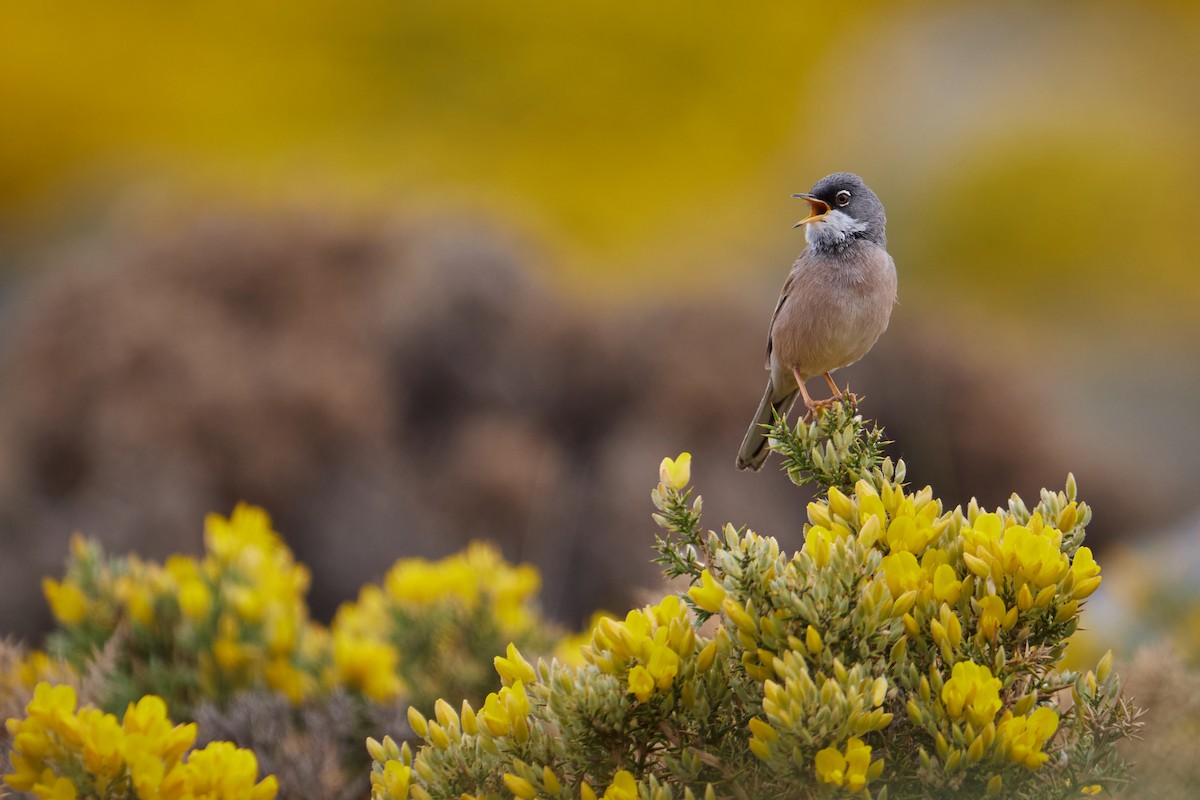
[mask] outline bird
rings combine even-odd
[[[784,283],[769,328],[766,366],[770,375],[763,397],[737,456],[737,469],[760,470],[769,453],[766,428],[777,414],[785,418],[799,393],[810,416],[844,397],[830,373],[855,363],[868,353],[886,329],[897,298],[897,275],[894,260],[887,251],[885,210],[881,201],[858,175],[841,171],[818,180],[809,192],[792,195],[809,203],[809,214],[793,226],[805,228],[806,246],[794,263]],[[827,400],[813,400],[805,386],[805,380],[822,374],[834,395]]]

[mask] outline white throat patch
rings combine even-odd
[[[816,249],[835,249],[844,245],[849,237],[853,234],[864,231],[867,227],[866,223],[857,220],[838,210],[831,210],[820,219],[806,224],[805,236],[809,245]]]

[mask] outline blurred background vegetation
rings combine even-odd
[[[662,455],[692,449],[710,512],[796,542],[803,505],[779,475],[734,475],[732,457],[760,393],[762,340],[777,288],[802,243],[792,194],[835,169],[860,172],[888,205],[890,246],[901,271],[901,303],[877,351],[840,377],[866,393],[918,482],[932,482],[946,500],[998,504],[1074,473],[1095,512],[1099,555],[1155,537],[1192,549],[1200,532],[1197,504],[1200,303],[1200,7],[1191,2],[759,3],[749,10],[668,0],[643,6],[432,2],[158,3],[124,0],[103,5],[51,2],[10,5],[0,33],[0,520],[4,530],[3,580],[25,598],[60,564],[72,528],[150,555],[200,548],[197,518],[242,499],[266,505],[314,573],[313,612],[326,616],[399,555],[439,555],[481,537],[542,568],[549,612],[576,624],[595,607],[628,604],[632,587],[653,580],[645,490]],[[11,603],[4,629],[30,635],[49,621]]]

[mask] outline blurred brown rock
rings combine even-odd
[[[615,315],[590,311],[540,285],[529,249],[477,225],[442,221],[331,220],[320,214],[243,215],[215,212],[186,224],[93,244],[73,263],[25,290],[8,316],[0,382],[0,577],[13,599],[0,614],[0,630],[31,634],[49,621],[37,597],[40,575],[58,574],[73,530],[99,537],[110,550],[160,558],[174,551],[199,551],[203,516],[245,500],[267,507],[299,558],[313,568],[312,607],[322,617],[402,555],[442,556],[476,537],[497,540],[510,559],[530,560],[543,570],[547,610],[575,623],[596,607],[624,609],[636,584],[654,583],[648,497],[662,456],[692,450],[709,524],[744,523],[796,546],[808,494],[792,489],[772,460],[762,475],[735,472],[733,456],[765,382],[762,358],[769,303],[717,297],[651,302]],[[868,397],[864,412],[878,415],[909,464],[910,481],[933,484],[947,501],[1004,502],[1009,492],[1061,486],[1067,468],[1074,468],[1088,497],[1113,497],[1094,529],[1099,537],[1125,520],[1110,478],[1059,453],[1031,393],[993,363],[982,369],[944,330],[920,330],[900,315],[866,362],[838,375]]]

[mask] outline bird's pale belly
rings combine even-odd
[[[772,368],[798,372],[806,378],[822,374],[857,362],[869,351],[887,327],[895,295],[892,287],[890,297],[873,295],[887,295],[886,285],[882,290],[862,296],[811,290],[792,297],[781,311],[772,330]]]

